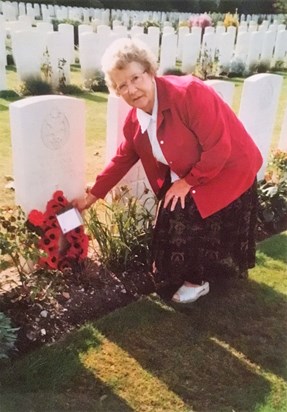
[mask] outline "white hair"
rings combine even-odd
[[[116,90],[116,86],[112,79],[112,74],[114,70],[123,70],[129,63],[136,62],[142,65],[146,72],[155,76],[157,69],[157,60],[155,56],[144,42],[136,38],[122,38],[114,41],[106,50],[101,60],[102,70],[104,72],[106,84],[110,90]]]

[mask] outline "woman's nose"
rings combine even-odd
[[[137,87],[131,82],[127,84],[128,89],[128,93],[131,94],[132,94],[137,91]]]

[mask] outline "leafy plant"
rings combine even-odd
[[[86,224],[91,237],[96,241],[95,249],[102,264],[111,271],[118,272],[135,266],[147,267],[150,262],[150,249],[153,214],[146,206],[145,201],[143,204],[137,199],[129,195],[129,191],[126,187],[122,187],[110,203],[105,202],[100,206],[90,209]],[[103,210],[99,210],[102,206]]]
[[[147,34],[148,32],[148,28],[151,27],[156,27],[161,28],[161,26],[159,22],[152,20],[147,20],[138,24],[139,26],[144,27],[144,33]]]
[[[216,77],[218,75],[219,69],[218,60],[219,62],[218,54],[218,50],[217,48],[215,52],[213,57],[211,49],[208,49],[206,44],[205,42],[203,50],[197,62],[197,64],[195,74],[202,79],[205,80],[212,77]]]
[[[281,150],[277,150],[272,153],[264,179],[258,182],[259,208],[259,227],[263,232],[265,231],[273,233],[277,233],[287,228],[287,153]]]
[[[232,58],[228,71],[228,77],[240,77],[244,76],[246,70],[246,66],[244,62],[244,61],[239,58],[234,58],[233,60]]]
[[[100,70],[99,69],[95,69],[93,73],[90,74],[90,78],[85,80],[84,86],[89,90],[91,90],[95,92],[108,92],[108,88],[106,84],[105,79],[104,73]]]
[[[11,322],[10,320],[4,313],[0,312],[0,360],[6,358],[8,358],[8,354],[13,348],[14,350],[14,345],[17,338],[17,334],[16,333],[18,329],[19,328],[14,328],[11,326]]]
[[[38,243],[40,238],[39,234],[32,230],[27,222],[25,214],[20,207],[12,208],[7,207],[0,209],[0,266],[4,267],[9,259],[13,265],[17,270],[20,276],[20,280],[23,281],[28,273],[30,273],[31,269],[30,263],[35,264],[42,254],[38,247]]]

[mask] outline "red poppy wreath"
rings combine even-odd
[[[87,257],[89,240],[88,236],[85,234],[83,226],[80,226],[64,234],[63,234],[57,219],[56,215],[62,211],[65,207],[69,206],[69,202],[64,196],[62,191],[56,191],[48,202],[44,213],[34,209],[28,214],[28,222],[35,227],[40,235],[39,248],[44,251],[44,256],[39,259],[39,266],[62,270],[66,268],[70,268],[74,262],[79,262]]]

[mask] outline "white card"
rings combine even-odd
[[[56,217],[60,226],[62,231],[64,234],[82,225],[83,225],[83,220],[81,215],[77,208],[71,208],[61,213],[56,215]]]

